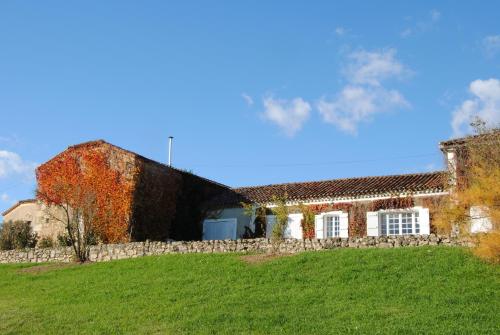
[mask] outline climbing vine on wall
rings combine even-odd
[[[37,198],[49,205],[56,206],[67,206],[80,215],[80,220],[84,220],[87,230],[91,230],[102,242],[109,243],[123,242],[128,240],[128,224],[130,216],[133,191],[132,182],[128,180],[118,171],[110,167],[108,155],[105,151],[83,150],[71,150],[63,152],[51,161],[39,167],[36,174],[38,183]]]
[[[438,197],[424,197],[419,199],[420,205],[426,208],[429,208],[429,216],[430,222],[434,222],[435,218],[441,212],[443,207],[447,202],[448,199],[447,196],[440,196]],[[445,232],[437,228],[434,224],[430,224],[430,233],[445,233]]]
[[[314,216],[323,213],[334,211],[348,212],[349,236],[366,236],[366,213],[369,211],[376,211],[384,209],[397,209],[410,208],[414,206],[414,201],[412,197],[395,197],[397,196],[373,201],[360,202],[323,204],[299,205],[299,211],[303,213],[304,217],[302,220],[302,228],[304,238],[315,238],[314,223]]]
[[[301,221],[301,226],[303,234],[303,238],[306,239],[310,239],[315,237],[315,213],[313,209],[309,206],[303,204],[299,204],[299,210],[303,213],[303,217]]]
[[[375,211],[387,209],[401,209],[410,208],[414,207],[414,199],[410,196],[405,197],[392,197],[385,199],[380,199],[373,201],[371,207],[370,211]]]

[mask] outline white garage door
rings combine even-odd
[[[236,218],[231,218],[227,219],[217,219],[205,220],[203,224],[203,240],[215,240],[236,239],[236,234],[237,222]]]

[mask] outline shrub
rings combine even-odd
[[[0,249],[5,250],[20,249],[27,248],[31,248],[35,246],[37,242],[37,234],[32,232],[32,228],[29,222],[23,221],[7,221],[9,222],[4,222],[0,230]]]
[[[272,208],[272,211],[275,216],[275,223],[272,229],[271,235],[271,239],[273,247],[273,252],[278,252],[281,243],[284,237],[285,230],[288,223],[288,219],[289,209],[286,204],[287,198],[286,194],[281,197],[274,196],[273,201],[276,205],[276,207]]]
[[[72,246],[72,243],[70,239],[67,234],[61,234],[57,236],[57,242],[58,246],[65,247]]]
[[[249,222],[254,224],[254,230],[253,232],[249,226],[245,226],[245,231],[244,238],[257,238],[266,237],[267,221],[266,215],[269,210],[264,206],[258,205],[257,207],[253,204],[249,204],[242,202],[241,204],[243,208],[244,214],[252,219],[253,217],[253,222]]]
[[[51,248],[54,246],[54,242],[52,238],[48,237],[43,237],[38,241],[37,246],[40,248]]]
[[[500,264],[500,232],[494,231],[489,233],[483,234],[478,237],[478,241],[477,246],[473,249],[473,253],[477,256],[491,262]]]

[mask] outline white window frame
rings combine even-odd
[[[338,214],[328,213],[323,216],[323,226],[324,236],[325,238],[340,237],[340,215]],[[327,228],[330,222],[331,223],[331,231]],[[330,237],[329,232],[330,231],[331,235]]]
[[[395,236],[416,235],[420,235],[421,233],[420,215],[418,210],[413,209],[409,210],[395,210],[385,211],[381,212],[380,227],[380,236]]]

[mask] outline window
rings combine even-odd
[[[402,225],[402,235],[407,235],[412,234],[413,230],[412,225],[413,227],[412,213],[401,213],[402,217],[401,221]]]
[[[419,216],[418,212],[410,212],[407,211],[403,212],[393,212],[382,215],[381,225],[380,230],[382,235],[404,235],[419,234],[420,232]]]
[[[325,218],[324,225],[325,223],[324,231],[326,232],[325,237],[339,237],[340,235],[340,219],[338,215],[327,215],[329,216],[325,216]]]
[[[414,213],[415,230],[415,234],[420,234],[420,228],[419,217],[419,213],[417,212]]]
[[[387,219],[389,230],[389,235],[398,235],[399,231],[399,215],[397,214],[389,214]]]

